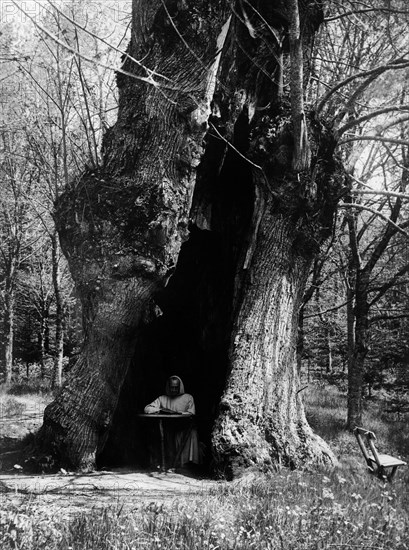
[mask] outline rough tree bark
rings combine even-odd
[[[291,77],[288,37],[294,2],[278,1],[231,2],[220,0],[163,1],[134,0],[130,56],[142,60],[149,71],[127,58],[123,69],[143,80],[118,74],[120,97],[118,121],[105,138],[103,167],[72,183],[59,200],[57,210],[61,242],[83,304],[86,334],[83,350],[57,400],[46,409],[41,434],[43,442],[77,468],[94,468],[97,453],[105,445],[128,369],[144,369],[138,349],[142,348],[146,327],[155,325],[158,297],[177,285],[183,297],[184,283],[176,284],[185,260],[195,243],[213,243],[226,267],[219,279],[213,276],[202,299],[207,301],[206,320],[198,330],[205,348],[212,339],[206,336],[216,324],[217,309],[210,306],[216,287],[223,300],[222,322],[225,364],[219,371],[205,365],[220,391],[213,404],[215,424],[207,427],[215,467],[231,478],[250,466],[264,467],[278,462],[294,467],[307,463],[332,462],[331,450],[309,430],[298,394],[296,355],[297,320],[307,273],[322,241],[329,235],[341,186],[331,133],[308,111],[298,113],[303,123],[293,125],[291,114],[295,107],[286,85]],[[313,36],[323,16],[319,4],[299,2],[300,25],[293,27],[292,41],[298,40],[296,53],[302,52],[307,67]],[[227,281],[230,290],[223,293],[219,285]],[[300,132],[294,154],[294,131]],[[303,144],[309,135],[308,152]],[[210,238],[216,233],[221,244]]]
[[[82,352],[67,383],[58,398],[45,411],[41,439],[74,466],[83,469],[94,468],[97,450],[103,446],[118,400],[119,392],[135,350],[139,325],[155,313],[154,292],[163,287],[174,269],[182,241],[187,238],[188,217],[194,188],[195,170],[203,153],[202,143],[206,130],[220,57],[230,17],[226,2],[167,3],[135,0],[133,6],[133,30],[129,53],[135,59],[143,59],[148,70],[138,66],[129,58],[125,60],[124,69],[135,74],[135,78],[118,77],[120,106],[117,124],[106,136],[104,148],[104,168],[99,172],[91,172],[67,189],[60,199],[57,209],[61,242],[83,304],[85,324],[85,340]],[[194,55],[186,43],[195,44]]]

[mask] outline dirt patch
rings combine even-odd
[[[174,472],[157,473],[153,472],[137,472],[120,470],[83,474],[53,475],[0,474],[0,491],[3,497],[11,505],[16,505],[20,506],[29,500],[39,506],[57,506],[64,509],[68,512],[75,512],[93,508],[118,505],[128,508],[138,507],[141,503],[158,502],[166,502],[196,496],[202,496],[218,486],[218,482],[210,480],[198,479]]]
[[[187,471],[176,472],[144,471],[137,471],[129,469],[115,469],[108,471],[101,471],[85,475],[61,471],[57,474],[41,475],[33,475],[27,471],[24,462],[27,437],[41,426],[44,409],[48,400],[37,396],[10,396],[0,395],[0,406],[2,420],[0,430],[0,489],[3,505],[20,506],[28,502],[42,507],[57,506],[67,512],[72,513],[92,508],[118,505],[132,508],[151,502],[162,502],[203,495],[218,486],[218,482],[198,477]]]

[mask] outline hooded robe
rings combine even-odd
[[[195,427],[190,424],[189,426],[178,424],[178,420],[168,423],[166,431],[166,445],[171,448],[171,454],[180,455],[177,462],[182,466],[190,462],[197,464],[199,463],[199,449],[197,431]],[[193,396],[184,392],[184,385],[181,379],[177,376],[172,376],[166,381],[165,394],[160,396],[144,408],[145,414],[152,414],[159,413],[161,409],[168,409],[187,416],[191,416],[195,415],[195,406]],[[179,380],[179,394],[171,397],[169,387],[171,378],[175,378]],[[183,445],[183,449],[179,448]]]

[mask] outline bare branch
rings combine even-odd
[[[382,298],[387,291],[398,283],[400,278],[405,275],[409,272],[409,263],[408,263],[395,273],[395,275],[386,283],[379,288],[378,288],[376,296],[371,300],[370,305],[371,306]]]
[[[409,67],[409,61],[402,59],[398,59],[387,64],[352,75],[346,78],[328,91],[324,96],[318,105],[316,110],[317,114],[319,114],[332,95],[340,89],[356,79],[363,78],[373,75],[379,76],[385,72],[389,70],[398,70],[403,69]]]
[[[216,133],[218,138],[222,140],[233,150],[242,158],[252,166],[258,170],[259,170],[264,174],[262,167],[258,165],[253,162],[243,154],[218,131],[214,124],[210,122],[209,125]]]
[[[78,22],[71,18],[58,8],[51,0],[47,0],[54,10],[67,20],[73,25],[94,38],[95,39],[100,41],[116,52],[121,54],[124,58],[128,59],[134,63],[141,68],[144,69],[149,76],[153,76],[165,79],[165,80],[170,81],[167,77],[155,71],[150,69],[144,65],[139,61],[133,57],[123,50],[119,49],[85,27],[79,24]]]
[[[335,311],[343,307],[344,307],[352,301],[353,300],[348,300],[344,302],[335,306],[321,311],[317,313],[306,315],[305,314],[304,319],[306,319],[324,315],[326,313],[333,311]]]
[[[362,210],[368,211],[377,216],[381,218],[389,224],[390,224],[399,232],[409,239],[409,234],[400,226],[395,223],[389,218],[385,215],[377,211],[370,207],[359,204],[346,203],[339,206],[342,208],[356,208]]]
[[[352,128],[375,117],[389,112],[398,111],[409,111],[409,106],[397,105],[399,106],[393,106],[387,107],[380,109],[356,119],[352,120],[343,126],[337,131],[337,135],[340,136],[347,131]]]
[[[393,143],[399,145],[409,146],[409,141],[394,138],[390,138],[382,137],[375,135],[365,135],[363,136],[357,136],[345,139],[338,142],[338,146],[348,143],[356,141],[376,141],[386,143]]]
[[[98,65],[109,70],[113,70],[131,78],[144,82],[157,88],[161,85],[153,79],[152,75],[146,77],[138,76],[134,74],[124,70],[120,68],[114,68],[99,61],[95,59],[87,57],[76,50],[70,46],[63,42],[57,37],[50,32],[44,27],[33,17],[22,8],[15,0],[11,0],[12,3],[30,19],[37,28],[52,40],[60,45],[64,48],[72,53],[77,56],[90,63]]]
[[[395,314],[392,312],[386,312],[383,314],[375,315],[369,319],[369,323],[371,324],[378,321],[383,321],[409,318],[409,312],[407,313]]]
[[[354,10],[350,10],[341,14],[329,17],[324,18],[324,22],[326,23],[341,19],[342,18],[347,17],[351,15],[374,12],[389,13],[409,15],[409,11],[405,10],[400,10],[389,8],[367,8],[369,9]]]
[[[364,194],[373,195],[377,195],[393,197],[401,198],[407,200],[409,200],[409,195],[406,194],[389,191],[376,190],[360,189],[354,189],[356,190],[351,190],[352,195],[353,194],[366,195]]]

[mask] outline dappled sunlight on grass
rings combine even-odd
[[[318,385],[312,385],[307,388],[303,395],[307,418],[308,421],[315,432],[328,442],[337,438],[345,431],[346,411],[346,397],[339,392],[335,387]]]
[[[356,455],[357,460],[361,460],[361,455],[354,436],[346,428],[347,402],[346,395],[342,393],[334,386],[321,385],[312,385],[305,391],[303,395],[307,418],[313,430],[330,444],[340,459],[344,457],[349,460]],[[402,456],[405,461],[409,458],[409,435],[406,422],[396,420],[392,417],[387,417],[383,414],[383,402],[368,400],[364,402],[363,426],[376,434],[379,447],[383,452],[397,456]]]
[[[402,479],[393,485],[386,485],[366,475],[350,478],[339,471],[315,473],[284,471],[249,482],[221,483],[219,487],[203,497],[185,498],[164,504],[157,503],[141,504],[125,510],[120,503],[109,508],[87,512],[73,517],[36,511],[34,504],[30,510],[4,512],[0,514],[0,541],[4,549],[18,548],[55,550],[90,549],[194,549],[231,550],[264,549],[309,550],[334,547],[375,548],[405,550],[409,548],[406,534],[409,528],[408,504],[403,497],[408,483]]]
[[[53,398],[51,394],[39,393],[41,394],[28,394],[14,395],[4,391],[0,391],[0,445],[2,438],[17,440],[21,440],[28,435],[38,430],[42,423],[43,413],[46,406]]]

